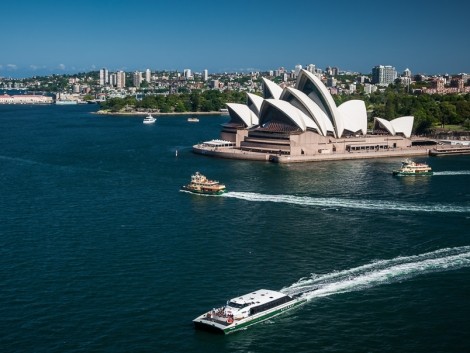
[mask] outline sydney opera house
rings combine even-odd
[[[332,96],[320,79],[309,71],[303,70],[298,75],[295,87],[282,87],[263,77],[263,97],[251,93],[247,93],[247,104],[227,103],[230,120],[222,126],[220,138],[193,146],[193,152],[227,158],[265,160],[280,162],[298,162],[331,159],[348,159],[426,154],[426,149],[413,147],[411,139],[413,116],[400,117],[391,121],[375,117],[373,131],[367,131],[367,115],[365,103],[360,100],[350,100],[336,107]]]

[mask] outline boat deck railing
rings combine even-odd
[[[206,315],[204,318],[204,320],[209,321],[220,324],[221,325],[228,326],[229,324],[226,317],[216,316],[218,315],[209,317]]]

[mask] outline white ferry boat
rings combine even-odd
[[[414,176],[427,175],[431,175],[433,174],[432,169],[430,166],[424,163],[416,163],[412,161],[409,159],[405,159],[402,163],[401,168],[397,170],[394,170],[392,174],[398,176]]]
[[[193,320],[196,329],[201,329],[224,334],[228,334],[240,330],[278,315],[286,311],[305,303],[307,300],[299,296],[290,296],[280,292],[266,289],[261,289],[254,292],[230,299],[225,306],[213,309],[201,315]]]
[[[143,119],[143,123],[146,124],[151,124],[155,123],[156,119],[157,118],[154,118],[150,113],[148,116]]]

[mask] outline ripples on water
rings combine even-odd
[[[102,351],[186,352],[359,351],[464,351],[468,345],[470,305],[468,300],[470,205],[468,156],[427,158],[436,174],[428,178],[393,178],[390,171],[400,164],[400,159],[391,159],[284,165],[213,159],[190,153],[191,144],[217,137],[224,117],[201,117],[199,124],[188,124],[185,117],[159,118],[155,126],[143,126],[140,117],[104,117],[87,114],[91,107],[0,107],[0,284],[0,348],[6,352],[79,352]],[[311,300],[299,309],[226,338],[192,330],[191,319],[231,297],[260,288],[281,289],[287,293],[302,293]],[[229,192],[220,197],[204,197],[178,191],[196,170],[227,184]]]

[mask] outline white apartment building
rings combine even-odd
[[[136,71],[135,71],[133,75],[133,85],[136,87],[140,87],[140,86],[142,82],[142,72]]]
[[[192,73],[191,69],[184,69],[183,74],[186,79],[188,79],[192,78]]]
[[[121,71],[118,71],[116,74],[116,87],[118,88],[122,88],[126,87],[126,76],[125,72]]]
[[[372,83],[381,86],[387,86],[392,83],[394,82],[397,77],[397,73],[394,67],[387,65],[388,66],[386,66],[380,65],[376,66],[372,69]]]
[[[100,68],[100,75],[99,82],[100,86],[104,86],[109,83],[109,73],[107,69],[106,68],[102,68],[101,70]]]
[[[146,69],[145,74],[145,79],[149,84],[151,80],[151,71],[150,69]]]

